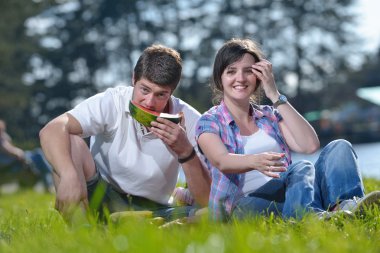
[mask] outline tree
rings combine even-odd
[[[239,0],[233,1],[211,0],[206,1],[166,0],[127,1],[117,0],[68,0],[48,8],[32,20],[39,20],[49,24],[43,32],[34,35],[40,39],[44,52],[32,56],[31,72],[26,75],[33,87],[34,103],[31,110],[41,125],[53,117],[69,109],[79,100],[107,87],[122,82],[130,83],[132,69],[137,57],[146,46],[157,42],[166,44],[179,50],[184,60],[183,80],[176,94],[192,104],[202,112],[211,106],[211,94],[208,85],[213,59],[216,51],[224,41],[233,37],[252,37],[261,43],[267,56],[274,64],[277,83],[283,91],[292,97],[297,95],[293,102],[299,111],[305,112],[321,106],[321,100],[312,96],[327,85],[327,81],[339,71],[348,67],[349,53],[353,52],[353,35],[345,28],[354,18],[348,10],[355,0],[267,1],[249,1]],[[32,21],[29,26],[30,33],[37,28]],[[313,103],[305,104],[305,98]]]
[[[31,63],[31,71],[27,74],[29,82],[33,85],[33,95],[35,99],[31,111],[42,125],[52,118],[68,110],[78,101],[119,82],[125,82],[131,78],[133,64],[141,50],[154,41],[165,28],[164,23],[159,26],[151,21],[148,14],[154,12],[155,1],[149,1],[143,2],[139,1],[105,0],[101,1],[91,0],[81,0],[79,1],[65,1],[45,10],[40,14],[34,17],[29,24],[30,33],[36,30],[39,23],[48,23],[44,31],[39,34],[32,34],[40,39],[44,51],[33,56]]]
[[[0,14],[3,20],[0,25],[0,56],[0,117],[7,121],[8,130],[15,139],[16,142],[24,141],[29,138],[35,133],[28,127],[34,125],[33,120],[27,113],[30,103],[30,87],[23,85],[23,75],[27,70],[29,59],[32,54],[38,50],[37,40],[26,35],[24,24],[28,17],[35,15],[40,12],[44,5],[31,1],[13,0],[11,1],[1,1],[0,6]]]
[[[349,10],[356,1],[326,1],[312,0],[310,1],[216,1],[200,2],[185,7],[188,13],[195,13],[192,20],[197,20],[189,26],[184,25],[180,27],[196,30],[201,38],[198,44],[188,52],[198,61],[198,68],[204,72],[208,69],[209,75],[213,56],[210,52],[215,52],[225,40],[234,37],[251,37],[260,42],[267,57],[274,65],[276,81],[282,91],[289,95],[294,106],[302,113],[322,107],[324,100],[317,97],[331,82],[336,82],[344,78],[343,74],[352,66],[348,65],[352,59],[353,52],[360,54],[356,47],[358,40],[348,27],[356,20]],[[182,95],[192,102],[195,95],[202,98],[199,85],[192,93],[188,91],[195,86],[189,86]],[[204,85],[208,80],[197,72],[190,77],[191,83]],[[210,100],[209,93],[205,93],[201,104],[207,104]],[[202,12],[198,10],[209,10],[212,4],[215,11]]]

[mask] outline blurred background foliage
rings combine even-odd
[[[380,85],[379,67],[380,63],[380,53],[369,55],[362,50],[362,41],[355,29],[357,18],[353,10],[355,0],[300,0],[288,1],[240,0],[229,1],[217,0],[139,0],[37,0],[31,1],[13,0],[0,2],[0,13],[3,18],[0,28],[0,117],[7,121],[8,129],[15,142],[24,145],[38,145],[38,131],[48,121],[71,108],[80,101],[108,87],[122,84],[129,85],[134,64],[143,49],[154,43],[161,43],[174,48],[180,52],[184,61],[183,78],[175,94],[191,104],[202,113],[212,105],[210,89],[208,85],[215,53],[223,42],[233,37],[249,37],[259,42],[267,58],[273,63],[277,85],[289,98],[298,111],[307,117],[317,130],[323,142],[342,136],[353,142],[363,142],[380,141],[380,118],[379,105],[360,98],[357,92],[360,88]]]

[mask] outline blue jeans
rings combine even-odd
[[[314,200],[310,207],[316,211],[328,210],[336,204],[343,200],[350,199],[354,197],[364,197],[364,187],[361,175],[358,167],[357,156],[350,143],[344,140],[337,140],[330,143],[324,148],[315,164],[316,174],[314,185]]]
[[[355,196],[360,197],[364,196],[364,189],[362,179],[358,167],[357,160],[357,156],[350,143],[344,140],[337,140],[328,144],[322,151],[314,166],[310,161],[303,160],[290,165],[286,172],[281,173],[279,179],[273,179],[267,183],[272,185],[269,187],[265,185],[252,193],[239,199],[236,204],[233,214],[235,218],[243,218],[260,214],[268,214],[272,213],[280,215],[284,218],[300,218],[308,211],[318,212],[327,210],[342,200],[349,199]]]
[[[52,174],[53,170],[51,166],[46,159],[43,152],[41,148],[36,148],[36,149],[29,151],[25,151],[25,155],[27,162],[28,160],[29,165],[33,172],[41,178],[44,185],[47,189],[48,189],[54,185],[53,181],[53,177]]]
[[[44,185],[46,189],[48,189],[53,186],[52,168],[44,156],[43,151],[39,148],[35,148],[37,149],[25,151],[25,155],[26,165],[22,162],[17,160],[13,157],[0,153],[0,167],[4,166],[8,168],[10,172],[14,172],[16,173],[26,169],[29,169],[37,178],[41,180]]]

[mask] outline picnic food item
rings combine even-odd
[[[151,122],[156,120],[157,117],[159,117],[167,119],[173,122],[178,124],[180,121],[182,116],[181,114],[177,114],[159,113],[142,107],[142,106],[138,105],[131,100],[129,104],[129,109],[132,116],[135,119],[144,126],[149,127],[151,126]]]
[[[121,222],[129,220],[135,218],[152,218],[153,214],[153,212],[151,211],[122,211],[120,212],[115,212],[111,214],[110,215],[110,220],[113,222]]]

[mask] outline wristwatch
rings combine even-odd
[[[278,99],[274,104],[273,102],[273,107],[276,108],[280,105],[283,104],[287,103],[287,101],[288,101],[286,96],[282,94],[281,93]]]

